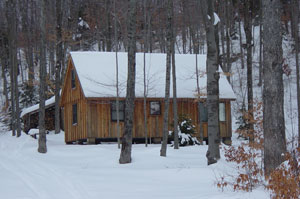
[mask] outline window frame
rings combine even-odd
[[[74,125],[74,126],[78,124],[78,107],[77,103],[76,103],[72,105],[72,125]]]
[[[76,88],[76,78],[75,69],[72,69],[71,72],[71,88],[74,89]]]
[[[123,118],[122,120],[120,116],[119,118],[119,122],[124,122],[125,118],[125,100],[119,100],[119,117],[122,113],[123,117]],[[113,122],[117,122],[117,118],[113,118],[113,112],[117,113],[115,112],[117,112],[116,108],[114,111],[114,107],[116,107],[116,100],[112,101],[111,101],[110,105],[111,111],[111,121]],[[123,108],[122,106],[123,104]]]
[[[218,117],[219,122],[226,122],[226,103],[224,102],[219,102],[219,119]],[[208,122],[208,114],[207,105],[203,105],[207,103],[205,102],[200,102],[201,105],[200,106],[201,121],[204,122]],[[223,116],[221,119],[221,104],[225,104],[223,105],[224,109]],[[204,112],[204,113],[203,112],[204,111],[202,110],[206,110],[206,117],[204,118],[203,119],[203,114],[204,114],[205,114],[205,111]],[[207,119],[207,120],[203,120],[206,119]]]
[[[219,102],[219,122],[226,122],[226,106],[225,102]],[[223,115],[222,119],[221,116],[221,112],[222,114],[221,110],[222,112],[221,108],[221,104],[225,105],[223,106],[224,110],[223,108],[224,111],[222,115]],[[223,119],[224,116],[224,120]]]
[[[152,116],[156,116],[161,115],[161,102],[159,101],[150,101],[149,104],[150,115]],[[159,110],[155,111],[157,112],[152,112],[151,106],[155,104],[154,103],[159,105]]]

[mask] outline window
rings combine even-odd
[[[150,104],[150,115],[161,115],[161,105],[159,101],[151,101]]]
[[[72,107],[72,111],[73,125],[76,125],[78,121],[77,114],[77,104],[73,104]]]
[[[201,121],[204,122],[208,122],[208,114],[207,107],[206,103],[200,103],[200,107]],[[219,121],[223,122],[226,121],[225,107],[225,103],[219,103]]]
[[[71,71],[71,87],[74,88],[76,87],[75,80],[75,72],[73,68]]]
[[[225,103],[219,103],[219,121],[225,122],[224,121],[226,120],[225,109]]]
[[[123,101],[119,101],[119,121],[124,121],[125,115],[125,102]],[[117,110],[116,101],[112,101],[111,104],[111,120],[113,121],[117,121]]]
[[[208,116],[207,107],[206,103],[202,103],[201,101],[200,105],[200,109],[201,119],[202,122],[207,122],[208,120]]]

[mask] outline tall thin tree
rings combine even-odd
[[[299,77],[300,79],[299,68],[299,30],[298,26],[299,22],[299,1],[297,0],[293,0],[293,19],[294,23],[292,24],[296,27],[293,28],[294,32],[295,48],[295,53],[296,71],[296,76],[297,92],[297,96],[298,122],[298,146],[300,146],[300,82]]]
[[[166,65],[166,81],[165,90],[164,107],[163,126],[163,139],[160,152],[160,156],[162,156],[166,157],[167,148],[168,136],[168,129],[169,125],[168,121],[169,111],[170,81],[171,59],[172,53],[171,45],[172,41],[171,42],[172,36],[172,14],[173,2],[172,0],[168,0],[167,3],[167,39],[166,37],[167,42],[167,46]]]
[[[16,133],[18,138],[21,134],[20,119],[19,100],[18,79],[18,73],[17,52],[17,21],[16,0],[6,1],[7,5],[7,15],[8,27],[9,53],[10,66],[11,94],[11,100],[12,122],[12,133],[13,137]]]
[[[264,43],[263,50],[263,90],[263,119],[264,141],[264,168],[267,175],[284,161],[284,156],[282,156],[286,151],[285,129],[284,110],[284,99],[283,76],[283,72],[282,65],[283,61],[282,40],[281,10],[282,6],[281,0],[265,0],[263,3],[263,39]]]
[[[248,116],[250,119],[250,121],[254,120],[253,119],[253,92],[252,73],[252,12],[250,6],[251,0],[245,0],[244,3],[244,29],[246,37],[246,47],[247,53],[246,51],[247,57],[246,63],[247,65],[247,86],[248,106]],[[253,139],[253,132],[254,126],[252,122],[249,122],[249,139],[252,143]]]
[[[135,61],[136,55],[136,0],[130,0],[129,4],[128,17],[128,70],[127,85],[126,96],[125,105],[126,103],[125,112],[125,128],[122,140],[122,144],[121,153],[119,161],[120,164],[130,163],[131,161],[132,140],[133,120],[134,107],[135,93],[135,87],[136,65],[136,59]]]
[[[116,4],[116,0],[114,0],[114,34],[115,46],[115,50],[116,68],[116,104],[117,128],[117,137],[118,147],[120,150],[120,122],[119,105],[119,77],[118,56],[118,47],[117,30],[117,21]]]
[[[144,1],[144,38],[144,43],[143,64],[143,71],[144,89],[144,97],[143,102],[144,120],[144,126],[145,144],[146,148],[148,145],[148,137],[147,120],[147,109],[146,104],[147,100],[146,75],[146,52],[148,52],[148,31],[148,27],[147,20],[148,16],[147,3],[149,1],[145,0]]]
[[[207,49],[207,99],[208,121],[208,150],[206,156],[208,161],[208,165],[216,163],[220,157],[220,153],[219,146],[220,142],[219,133],[219,114],[218,116],[219,110],[219,86],[218,82],[219,80],[218,59],[218,55],[215,37],[215,25],[217,25],[214,12],[214,0],[206,0],[207,4],[207,13],[208,19],[206,19],[206,27]]]
[[[39,111],[39,133],[38,148],[38,152],[42,153],[46,153],[47,151],[46,140],[45,119],[45,91],[46,85],[45,87],[46,81],[46,30],[46,4],[47,0],[41,0],[39,1],[40,9],[40,32],[41,36],[40,43],[40,83],[39,94],[40,98]]]
[[[173,2],[171,5],[171,18],[172,16],[171,25],[171,43],[172,65],[172,74],[173,92],[173,109],[174,127],[174,149],[179,149],[179,144],[178,125],[178,119],[177,100],[177,91],[176,76],[176,72],[175,53],[175,39],[174,20],[174,13]]]
[[[56,48],[56,57],[55,76],[55,132],[57,135],[60,131],[60,108],[59,104],[60,96],[60,78],[61,68],[63,61],[63,50],[62,31],[62,4],[61,0],[56,0]]]

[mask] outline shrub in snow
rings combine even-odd
[[[181,146],[185,146],[198,144],[199,145],[200,143],[195,136],[195,126],[192,121],[188,116],[184,115],[180,115],[179,118],[178,127],[179,145]],[[171,132],[171,139],[174,139],[174,132]]]
[[[268,189],[272,191],[272,198],[281,198],[296,199],[300,198],[300,149],[299,147],[295,149],[294,149],[290,152],[285,153],[285,157],[286,161],[281,164],[276,170],[271,173],[268,179],[268,183],[267,188]]]
[[[222,176],[217,185],[217,186],[223,190],[227,185],[232,186],[234,190],[252,191],[256,187],[263,184],[263,162],[262,158],[263,150],[263,142],[262,119],[262,113],[261,115],[262,107],[262,103],[254,104],[253,115],[256,117],[248,121],[253,122],[254,126],[254,131],[251,132],[253,138],[253,142],[246,141],[242,141],[238,146],[224,146],[225,154],[226,161],[235,163],[237,170],[236,174],[226,176]],[[242,128],[237,129],[237,133],[242,137],[249,138],[249,130],[247,126]]]

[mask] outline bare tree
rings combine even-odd
[[[215,38],[215,28],[216,22],[214,10],[214,0],[207,0],[207,15],[204,15],[210,17],[206,21],[206,27],[207,49],[207,99],[208,121],[208,145],[209,143],[208,150],[206,156],[208,161],[208,165],[216,163],[220,157],[220,153],[219,146],[220,142],[219,133],[219,114],[218,116],[219,110],[219,86],[218,82],[219,80],[218,59],[218,55],[216,43]]]
[[[9,52],[10,67],[11,93],[11,97],[12,119],[12,133],[13,137],[15,135],[15,131],[17,131],[17,136],[18,138],[21,134],[20,120],[19,99],[18,78],[18,73],[17,52],[17,20],[16,1],[14,1],[16,0],[6,1],[7,7],[6,6],[7,12],[8,30]]]
[[[56,41],[56,58],[55,77],[55,132],[57,135],[60,131],[60,108],[59,104],[60,96],[60,79],[61,67],[63,63],[63,50],[62,31],[62,4],[61,0],[56,0]]]
[[[282,4],[280,0],[272,0],[270,1],[263,1],[263,39],[264,43],[263,50],[263,83],[264,81],[263,90],[263,118],[264,140],[264,160],[265,172],[267,175],[278,166],[282,163],[284,157],[282,156],[286,151],[285,131],[284,110],[284,100],[283,75],[282,65],[283,61],[282,53],[282,35],[281,12]]]
[[[118,63],[118,47],[117,30],[117,21],[116,4],[116,0],[114,0],[114,31],[115,49],[116,67],[116,104],[117,128],[117,135],[118,147],[120,150],[120,127],[119,110],[119,77],[118,70],[119,72]]]
[[[177,100],[177,93],[176,74],[175,55],[175,39],[174,20],[174,15],[173,2],[171,5],[171,18],[172,16],[171,25],[171,45],[172,63],[172,74],[173,92],[173,109],[174,127],[174,149],[179,149],[179,145],[178,126],[178,119]]]
[[[297,92],[297,96],[298,122],[298,146],[300,146],[300,91],[299,70],[299,30],[298,26],[299,22],[299,1],[297,0],[293,0],[293,11],[292,18],[293,16],[293,21],[294,29],[293,27],[294,32],[295,48],[295,53],[296,71],[296,76]]]
[[[131,163],[132,138],[133,118],[134,109],[135,91],[135,82],[136,60],[135,62],[136,54],[136,0],[130,0],[129,4],[128,17],[128,76],[127,81],[126,102],[125,100],[126,105],[125,110],[125,129],[122,140],[122,145],[120,158],[119,160],[120,164]]]
[[[247,59],[246,61],[247,65],[247,85],[248,107],[248,113],[250,120],[252,120],[253,116],[253,92],[252,73],[252,12],[250,6],[250,4],[251,0],[245,0],[244,3],[244,29],[246,37],[246,41]],[[253,123],[251,122],[249,124],[249,139],[252,143],[253,139]]]
[[[168,0],[167,3],[167,39],[166,37],[167,42],[167,46],[166,65],[166,82],[165,89],[164,108],[163,128],[163,139],[160,152],[160,156],[162,156],[166,157],[167,148],[168,136],[168,126],[169,106],[170,86],[170,78],[171,62],[172,50],[171,46],[172,40],[171,42],[172,36],[172,14],[173,2],[172,0]]]
[[[39,111],[39,135],[38,148],[38,152],[42,153],[46,153],[47,151],[46,140],[45,119],[45,99],[46,69],[46,42],[45,44],[46,38],[46,15],[45,17],[46,9],[46,4],[47,0],[42,0],[38,3],[40,3],[40,31],[41,35],[40,46],[40,87],[39,94],[40,98]]]
[[[143,106],[144,116],[144,125],[145,143],[146,148],[148,145],[148,141],[147,117],[147,110],[146,103],[147,99],[146,80],[146,52],[148,52],[148,29],[149,25],[147,23],[147,19],[149,16],[147,9],[147,0],[144,0],[144,26],[145,24],[144,33],[144,46],[143,63],[143,68],[144,92]]]
[[[201,103],[200,99],[201,95],[200,91],[199,78],[198,61],[198,54],[194,54],[197,56],[195,56],[196,60],[195,59],[196,65],[196,73],[197,89],[197,98],[198,102],[197,100],[198,116],[198,122],[199,128],[200,140],[199,140],[201,145],[203,145],[203,139],[204,135],[203,130],[203,125],[201,115]]]

